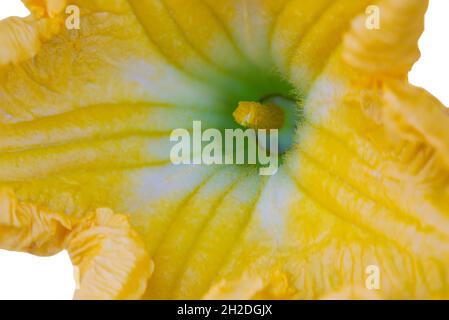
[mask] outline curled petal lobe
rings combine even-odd
[[[397,134],[410,141],[417,141],[430,146],[434,149],[447,169],[449,166],[449,110],[425,90],[400,82],[391,82],[387,84],[384,95],[384,104],[383,108],[385,120],[393,134]]]
[[[0,190],[0,243],[3,248],[7,249],[33,253],[39,255],[50,255],[55,254],[63,248],[65,239],[73,225],[73,221],[67,216],[44,210],[35,205],[18,201],[13,191],[4,188]]]
[[[59,32],[63,22],[63,18],[59,15],[65,8],[65,0],[47,0],[43,1],[29,0],[25,2],[33,15],[25,18],[19,18],[13,17],[0,21],[0,42],[2,45],[0,49],[0,67],[12,63],[18,63],[33,57],[37,54],[41,47],[43,42],[48,40]]]
[[[344,36],[343,45],[343,59],[360,74],[364,74],[374,78],[397,77],[405,77],[411,69],[413,65],[420,57],[420,52],[418,46],[418,40],[424,30],[424,14],[427,10],[428,4],[428,0],[410,0],[406,1],[398,0],[381,0],[375,7],[379,25],[371,27],[367,24],[368,14],[362,14],[355,19],[352,23],[351,30]]]
[[[95,213],[84,218],[72,231],[67,239],[67,249],[74,264],[79,270],[80,290],[75,291],[75,299],[137,299],[143,294],[146,288],[146,284],[152,273],[153,266],[148,256],[143,243],[130,225],[126,217],[122,215],[114,215],[110,209],[98,209]]]
[[[138,235],[132,228],[126,216],[114,213],[109,209],[101,209],[80,219],[61,213],[53,212],[31,203],[25,203],[17,200],[14,192],[9,189],[0,189],[0,246],[5,249],[27,252],[39,255],[52,255],[64,249],[68,250],[70,256],[79,276],[77,280],[79,287],[75,293],[75,299],[137,299],[145,292],[147,282],[152,273],[153,265],[148,255],[144,244]]]
[[[346,287],[321,297],[320,300],[379,300],[382,298],[380,294],[374,290],[369,290],[363,287]]]

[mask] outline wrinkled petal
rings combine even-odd
[[[75,299],[138,299],[144,293],[148,279],[151,275],[153,266],[149,259],[143,243],[136,232],[132,229],[128,220],[125,216],[115,215],[109,209],[98,209],[95,214],[88,216],[74,228],[67,239],[67,249],[75,266],[79,272],[79,288],[75,293]]]
[[[132,0],[101,1],[73,0],[82,12],[81,30],[63,30],[34,46],[36,29],[22,24],[40,22],[39,13],[31,20],[17,20],[19,36],[7,38],[15,47],[7,61],[17,63],[0,66],[0,184],[12,189],[20,200],[35,208],[48,208],[48,212],[65,212],[48,220],[46,232],[60,232],[80,272],[82,287],[89,291],[76,293],[77,298],[138,298],[146,286],[145,298],[221,299],[352,298],[431,298],[448,296],[449,230],[448,119],[446,109],[429,94],[407,83],[407,73],[419,56],[417,42],[422,30],[427,0],[378,0],[383,19],[380,31],[362,28],[365,9],[372,1],[330,0],[188,0]],[[298,119],[297,129],[292,133],[293,147],[285,153],[277,175],[262,178],[253,166],[174,166],[170,161],[170,132],[177,128],[191,129],[193,120],[201,120],[204,128],[237,128],[232,116],[236,106],[261,106],[255,102],[274,94],[296,100]],[[373,293],[365,287],[366,267],[376,264],[381,272],[380,289]],[[5,238],[0,246],[20,250],[45,250],[46,238],[35,248],[21,238]],[[3,201],[0,216],[11,217],[11,201]],[[130,221],[98,208],[110,208],[115,212],[130,212]],[[143,249],[144,245],[154,262],[154,274]],[[261,119],[275,119],[276,114],[266,112]],[[24,227],[23,239],[29,237],[29,227]],[[73,226],[64,224],[66,218],[76,222]],[[8,227],[14,219],[4,218]],[[243,119],[250,109],[243,108]],[[42,219],[36,214],[29,221]]]
[[[39,255],[53,255],[64,249],[68,250],[69,254],[78,274],[77,284],[78,288],[75,293],[75,299],[139,299],[146,289],[147,282],[152,273],[153,265],[147,253],[145,246],[137,232],[133,230],[126,216],[114,213],[109,209],[98,209],[94,214],[88,214],[81,219],[74,218],[63,213],[53,212],[30,203],[18,201],[13,191],[4,188],[0,192],[0,246],[5,249],[27,252]]]
[[[60,31],[63,21],[60,15],[65,6],[65,0],[47,0],[43,1],[33,0],[29,0],[24,2],[33,14],[33,17],[19,18],[13,17],[0,21],[0,42],[2,46],[0,49],[0,66],[6,65],[12,63],[18,63],[33,57],[38,53],[44,41],[48,40]]]
[[[2,247],[6,249],[27,252],[40,255],[51,255],[61,251],[64,245],[64,241],[73,225],[73,223],[69,217],[41,209],[34,205],[20,202],[16,199],[15,195],[10,189],[0,189],[0,243]]]
[[[346,62],[358,71],[359,74],[367,74],[372,77],[376,78],[390,76],[402,77],[407,75],[413,65],[420,57],[420,52],[418,46],[418,40],[424,30],[424,15],[428,6],[428,1],[380,1],[376,9],[379,16],[379,27],[372,29],[367,27],[367,14],[362,14],[355,19],[352,24],[351,30],[345,35],[343,45],[343,56]]]

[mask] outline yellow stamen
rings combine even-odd
[[[253,129],[279,129],[283,127],[285,118],[284,111],[280,107],[273,103],[266,104],[262,104],[258,102],[240,102],[237,108],[233,114],[235,121],[242,126]]]

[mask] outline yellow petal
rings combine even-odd
[[[401,82],[389,82],[385,92],[385,103],[383,109],[384,118],[393,134],[400,135],[402,138],[432,147],[435,151],[436,155],[447,169],[449,166],[449,131],[447,126],[449,122],[449,110],[440,102],[426,91],[420,88],[405,84]]]
[[[0,21],[0,41],[3,45],[0,49],[0,66],[1,66],[26,60],[35,56],[40,49],[43,42],[48,40],[53,36],[59,32],[63,21],[62,17],[58,16],[63,10],[65,6],[65,0],[47,0],[43,1],[35,0],[24,1],[34,16],[24,18],[19,18],[13,17]]]
[[[418,46],[418,40],[424,30],[424,14],[427,10],[428,4],[428,0],[412,0],[408,1],[396,0],[382,0],[375,7],[377,11],[364,13],[359,16],[353,21],[351,30],[345,36],[343,44],[343,54],[344,60],[361,74],[367,74],[372,77],[378,78],[390,76],[397,77],[406,76],[420,56],[420,52]],[[378,14],[379,25],[373,29],[368,24],[369,14]]]
[[[270,270],[270,272],[265,272],[266,276],[265,277],[246,274],[235,280],[228,280],[224,279],[211,288],[208,293],[204,296],[204,300],[247,300],[251,299],[262,300],[283,300],[295,298],[295,290],[286,275],[274,270]]]
[[[67,0],[22,0],[26,6],[31,12],[35,18],[39,19],[45,17],[54,18],[65,9],[66,4]]]
[[[148,255],[144,244],[136,232],[132,228],[126,216],[114,213],[109,209],[97,209],[95,213],[89,214],[81,219],[61,213],[54,212],[40,207],[34,204],[18,201],[13,191],[9,189],[0,189],[0,246],[5,249],[28,252],[38,255],[52,255],[64,249],[68,250],[70,256],[79,276],[78,283],[79,287],[75,293],[75,299],[136,299],[141,297],[145,290],[149,279],[153,271],[153,265]]]
[[[5,65],[12,62],[16,62],[25,60],[34,56],[38,51],[40,49],[41,43],[35,21],[30,19],[24,19],[12,17],[0,22],[0,38],[2,45],[0,49],[0,65]]]
[[[98,209],[95,213],[87,216],[74,228],[67,239],[67,249],[75,266],[79,271],[79,288],[75,293],[75,299],[137,299],[145,292],[147,282],[153,271],[153,265],[148,256],[143,243],[136,232],[132,229],[127,218],[122,215],[114,215],[110,209]]]
[[[400,3],[410,14],[410,35],[404,31],[405,20],[397,27],[390,18],[397,12],[396,1],[379,1],[386,19],[380,32],[360,39],[359,19],[371,1],[241,0],[94,1],[74,0],[82,12],[81,29],[74,33],[63,29],[42,47],[33,59],[0,68],[0,182],[12,188],[23,202],[78,218],[67,244],[72,250],[86,293],[78,292],[77,297],[125,298],[138,296],[151,269],[133,265],[126,254],[133,252],[144,261],[132,228],[139,234],[155,263],[154,274],[148,281],[144,298],[259,298],[322,298],[349,287],[350,294],[365,284],[365,266],[377,264],[382,273],[379,295],[383,298],[421,298],[443,296],[448,292],[449,241],[447,148],[446,119],[439,104],[406,83],[406,72],[417,56],[416,45],[425,8],[414,1]],[[277,175],[261,178],[253,166],[175,166],[170,163],[169,133],[176,128],[190,129],[193,120],[202,120],[205,128],[236,128],[231,114],[240,101],[263,101],[263,97],[274,95],[299,100],[291,104],[300,121],[291,125],[294,147],[284,153]],[[130,214],[130,224],[103,211],[91,211],[103,207]],[[134,288],[118,289],[121,279],[136,279]],[[404,47],[390,41],[407,35]],[[376,69],[378,57],[385,57],[387,62]],[[285,124],[293,122],[286,111]],[[379,50],[366,53],[375,44]],[[107,244],[119,248],[112,253]]]
[[[32,253],[38,255],[52,255],[62,250],[66,236],[68,235],[73,224],[72,220],[67,216],[42,209],[32,204],[25,203],[18,201],[13,191],[2,188],[0,191],[0,244],[2,248]]]

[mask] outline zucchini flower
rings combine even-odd
[[[76,299],[282,299],[377,298],[384,299],[449,298],[449,112],[435,97],[408,83],[408,73],[419,58],[418,40],[423,31],[428,0],[24,0],[32,15],[25,18],[8,18],[0,23],[0,248],[47,256],[67,249],[80,277]],[[279,167],[274,175],[260,175],[261,162],[238,164],[172,163],[170,134],[178,128],[191,132],[194,121],[200,121],[203,129],[229,130],[278,130],[279,145],[277,156]],[[70,28],[69,19],[79,19],[79,28]]]

